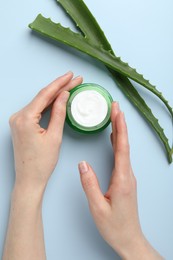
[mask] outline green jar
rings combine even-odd
[[[111,96],[108,91],[99,85],[92,83],[86,83],[77,86],[70,91],[70,95],[69,99],[67,103],[67,109],[66,120],[69,125],[75,130],[79,132],[84,133],[90,134],[102,131],[108,126],[110,122],[111,106],[113,100]]]

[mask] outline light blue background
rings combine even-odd
[[[138,198],[140,219],[144,234],[158,251],[167,259],[173,260],[173,165],[168,164],[164,150],[159,140],[141,116],[120,91],[103,65],[89,57],[82,54],[70,48],[46,40],[31,32],[27,25],[32,22],[38,13],[42,13],[43,15],[72,28],[73,26],[60,7],[52,0],[24,1],[19,0],[15,1],[1,1],[0,8],[1,37],[0,44],[0,95],[1,99],[0,106],[0,239],[0,252],[2,252],[10,205],[10,196],[14,181],[14,175],[13,154],[8,120],[10,115],[28,103],[39,90],[60,75],[71,69],[77,75],[83,75],[85,82],[96,82],[109,90],[115,100],[119,101],[121,108],[125,113],[128,126],[131,149],[131,158],[138,185]],[[65,126],[63,141],[59,163],[49,182],[44,199],[43,214],[47,259],[52,260],[62,259],[67,260],[73,259],[78,260],[111,260],[119,258],[100,236],[89,213],[87,202],[81,186],[76,163],[84,159],[90,162],[97,174],[103,191],[107,189],[113,163],[112,151],[109,139],[110,127],[100,134],[92,136],[82,136],[72,131],[69,127]],[[162,91],[164,95],[173,106],[173,61],[173,32],[172,28],[173,20],[173,2],[169,0],[162,1],[150,0],[141,1],[109,0],[105,1],[95,0],[84,0],[100,24],[117,55],[134,67]],[[152,94],[137,85],[138,89],[159,119],[160,123],[165,126],[166,132],[172,143],[172,130],[171,119],[165,108]],[[42,121],[47,122],[48,116]]]

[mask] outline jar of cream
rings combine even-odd
[[[66,121],[73,129],[82,133],[87,133],[89,134],[99,132],[106,128],[110,122],[111,105],[113,101],[111,96],[108,91],[99,85],[92,83],[86,83],[77,86],[70,91],[70,95],[69,99],[67,103],[67,108]]]

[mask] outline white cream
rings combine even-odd
[[[107,115],[108,111],[108,106],[106,101],[104,97],[98,92],[94,90],[84,90],[76,95],[73,100],[71,104],[71,112],[73,117],[77,123],[83,126],[87,127],[91,127],[95,126],[99,124],[104,120]]]

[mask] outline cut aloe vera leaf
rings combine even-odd
[[[92,43],[96,45],[101,46],[106,50],[111,51],[112,54],[114,54],[110,44],[106,38],[105,34],[104,34],[96,20],[88,8],[82,0],[76,0],[72,1],[66,0],[59,0],[56,2],[59,2],[81,31],[84,35],[84,36],[92,41]],[[157,134],[162,142],[166,150],[168,160],[171,164],[172,160],[172,156],[173,152],[169,145],[168,139],[164,133],[164,129],[160,125],[157,118],[153,114],[151,110],[137,91],[132,84],[128,78],[108,68],[117,84],[122,91],[138,110],[150,125]]]
[[[93,57],[102,62],[107,66],[112,69],[129,78],[140,84],[152,92],[160,98],[168,109],[173,118],[173,111],[168,102],[163,96],[162,93],[157,90],[148,80],[144,79],[143,75],[137,73],[136,69],[131,68],[128,64],[121,61],[120,57],[113,55],[111,50],[109,51],[105,50],[102,46],[93,45],[90,39],[87,38],[78,33],[74,32],[68,28],[63,27],[60,23],[54,23],[50,18],[46,18],[39,14],[33,23],[29,25],[30,28],[46,36],[70,46],[83,52]]]

